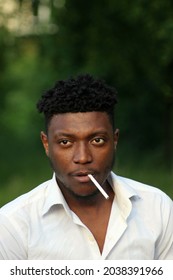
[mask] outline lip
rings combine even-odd
[[[85,171],[82,171],[74,173],[72,175],[75,179],[76,180],[81,183],[86,183],[90,182],[90,177],[89,179],[88,174],[91,174],[91,172]]]

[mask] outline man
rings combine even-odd
[[[41,132],[41,138],[44,148],[54,172],[53,178],[20,197],[3,207],[0,211],[0,259],[57,259],[61,260],[80,259],[88,260],[95,259],[106,259],[110,260],[121,259],[131,260],[144,259],[173,259],[173,207],[172,200],[160,190],[129,179],[118,176],[111,171],[114,163],[114,153],[117,145],[119,132],[114,123],[114,106],[117,102],[116,90],[108,86],[102,81],[95,79],[89,75],[82,75],[75,78],[57,82],[55,86],[45,93],[37,105],[39,112],[44,113],[46,126],[45,132]],[[90,178],[90,173],[102,187],[110,199],[105,198]]]

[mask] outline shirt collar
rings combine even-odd
[[[70,209],[57,183],[55,173],[54,173],[52,178],[49,182],[46,189],[44,205],[43,206],[43,210],[42,214],[45,215],[50,209],[53,205],[62,205],[68,214],[71,215],[70,213]]]
[[[127,219],[132,209],[132,202],[137,199],[141,199],[139,195],[133,187],[129,184],[127,179],[120,176],[118,176],[112,172],[111,171],[109,178],[108,176],[108,180],[114,191],[115,195],[115,200],[119,208],[124,219]]]
[[[112,172],[111,171],[109,178],[108,176],[108,180],[113,189],[115,194],[115,198],[119,208],[121,211],[125,219],[128,217],[132,208],[132,199],[136,199],[139,198],[139,194],[135,191],[125,178],[116,175]],[[69,207],[57,183],[55,173],[54,173],[52,178],[49,182],[46,189],[45,196],[45,201],[43,207],[43,215],[45,215],[50,209],[53,205],[59,205],[63,206],[67,214],[71,216],[71,212]]]

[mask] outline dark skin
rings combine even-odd
[[[119,130],[114,131],[108,115],[104,112],[88,112],[84,113],[69,113],[54,115],[51,120],[48,129],[48,135],[41,131],[41,136],[42,142],[53,169],[56,175],[57,182],[71,210],[75,212],[81,220],[88,228],[92,233],[99,247],[100,252],[102,252],[111,210],[114,193],[107,180],[107,178],[112,168],[114,160],[114,153],[118,140]],[[109,196],[108,201],[104,197],[91,181],[87,175],[87,174],[92,174]]]

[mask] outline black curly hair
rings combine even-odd
[[[40,113],[44,113],[46,126],[46,130],[48,129],[49,123],[53,115],[65,113],[90,112],[95,111],[106,112],[108,115],[114,128],[114,106],[117,102],[117,94],[116,89],[106,85],[104,81],[98,79],[94,79],[92,75],[86,74],[83,75],[80,75],[75,78],[69,78],[71,79],[57,81],[54,87],[45,92],[40,99],[37,104],[37,108]]]

